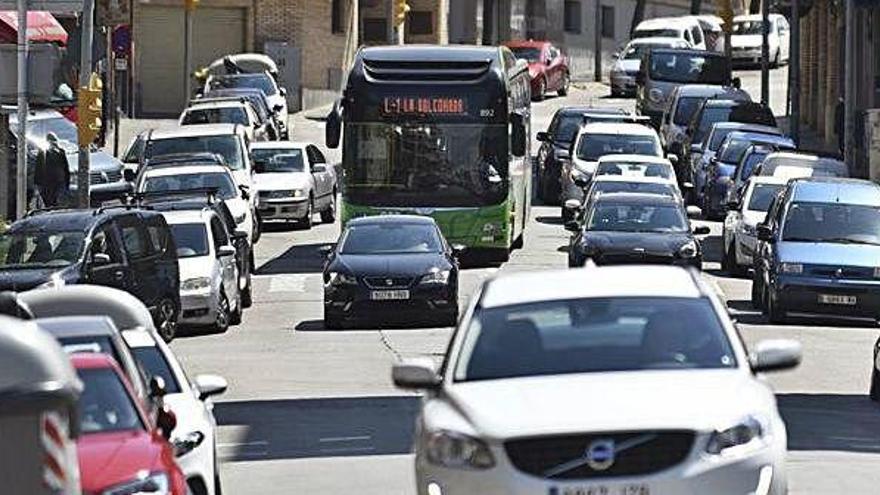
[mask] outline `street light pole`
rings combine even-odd
[[[185,34],[184,61],[185,65],[184,84],[184,93],[187,101],[192,97],[192,89],[191,85],[192,81],[192,40],[193,18],[193,11],[195,4],[194,2],[186,2],[185,11]]]
[[[28,52],[27,29],[27,0],[18,0],[17,4],[18,10],[17,45],[17,108],[18,118],[17,141],[16,198],[16,219],[23,218],[26,212],[27,194],[27,141],[26,137],[28,106],[27,94],[28,90]],[[3,191],[4,196],[7,191]]]
[[[795,143],[799,144],[800,138],[800,25],[799,0],[792,0],[791,5],[791,44],[789,70],[789,94],[791,109],[790,119],[789,120],[790,134]]]
[[[852,0],[846,0],[845,9],[845,28],[844,95],[844,160],[852,172],[855,165],[855,107],[856,93],[855,89],[854,40],[854,8]]]
[[[79,79],[80,87],[78,91],[82,91],[89,86],[92,69],[93,18],[94,14],[94,0],[84,0],[83,4],[81,34],[80,74]],[[88,208],[90,204],[90,179],[89,175],[90,163],[90,144],[80,142],[78,156],[77,187],[77,207],[82,208]]]
[[[594,47],[595,51],[594,58],[594,81],[601,82],[602,78],[602,34],[601,30],[602,26],[602,15],[601,0],[595,0],[594,23]]]
[[[761,100],[763,104],[769,106],[769,32],[770,28],[769,15],[769,0],[762,0],[761,4],[762,22],[762,49],[761,72]]]

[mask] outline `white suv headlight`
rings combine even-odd
[[[486,444],[480,440],[463,434],[449,431],[439,431],[430,434],[426,442],[426,456],[428,461],[433,464],[449,468],[468,469],[489,469],[495,465],[495,460]]]
[[[692,258],[696,257],[698,253],[698,249],[697,245],[695,241],[691,240],[686,243],[679,248],[679,255],[683,258]]]
[[[211,279],[208,277],[196,277],[185,280],[181,285],[181,291],[194,291],[208,289],[211,285]]]
[[[164,495],[170,494],[169,480],[165,473],[152,473],[131,481],[118,485],[103,492],[102,495],[137,495],[141,494]]]
[[[722,431],[715,432],[710,439],[706,448],[707,453],[714,455],[720,455],[733,448],[746,446],[750,444],[762,441],[765,436],[768,432],[767,429],[761,421],[754,417],[748,417],[738,424]]]
[[[449,279],[450,274],[450,270],[440,270],[435,268],[429,273],[421,278],[420,284],[430,285],[428,284],[447,284]]]

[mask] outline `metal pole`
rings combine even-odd
[[[800,137],[800,39],[799,0],[792,0],[791,7],[792,14],[791,25],[791,52],[789,68],[789,84],[790,88],[789,92],[791,111],[789,122],[791,138],[799,145]]]
[[[92,68],[93,21],[94,11],[94,0],[84,0],[83,5],[81,33],[80,81],[80,89],[88,87]],[[78,157],[77,188],[77,207],[82,208],[88,208],[90,204],[90,184],[89,180],[90,158],[90,145],[80,143]]]
[[[761,4],[762,22],[762,50],[761,73],[761,102],[769,107],[769,32],[770,28],[769,13],[769,0],[762,0]]]
[[[185,9],[185,36],[184,59],[185,66],[184,83],[184,92],[186,100],[189,101],[192,95],[191,81],[192,67],[192,41],[193,19],[192,10],[188,5]]]
[[[17,57],[18,72],[17,77],[17,103],[18,121],[17,144],[16,193],[16,218],[23,218],[26,212],[27,198],[27,141],[26,136],[28,108],[28,52],[27,29],[27,0],[18,0]]]
[[[405,43],[405,22],[400,22],[402,23],[398,24],[396,29],[397,43],[399,45],[404,45]]]
[[[855,116],[856,90],[855,86],[854,21],[854,8],[852,0],[847,0],[845,7],[845,51],[844,74],[845,79],[844,86],[844,151],[845,161],[852,172],[855,165]]]
[[[594,57],[594,81],[601,82],[602,78],[602,34],[601,30],[602,26],[602,19],[601,0],[595,0],[595,6],[594,19],[595,23],[594,30],[594,48],[595,52]]]
[[[0,224],[2,224],[10,217],[9,204],[9,199],[11,171],[9,166],[12,160],[9,155],[10,145],[8,141],[9,121],[8,115],[0,108]]]

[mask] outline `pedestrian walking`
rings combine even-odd
[[[52,132],[47,134],[48,148],[40,152],[37,161],[34,180],[36,186],[46,207],[57,207],[62,198],[66,196],[70,181],[70,173],[66,153],[58,144],[58,137]]]

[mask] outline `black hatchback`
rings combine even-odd
[[[456,324],[458,316],[458,281],[459,269],[456,257],[460,248],[450,247],[432,218],[404,215],[391,215],[359,218],[349,221],[336,246],[328,255],[323,271],[324,287],[324,324],[327,329],[339,329],[356,320],[377,320],[397,324],[420,323],[429,321],[448,326]]]

